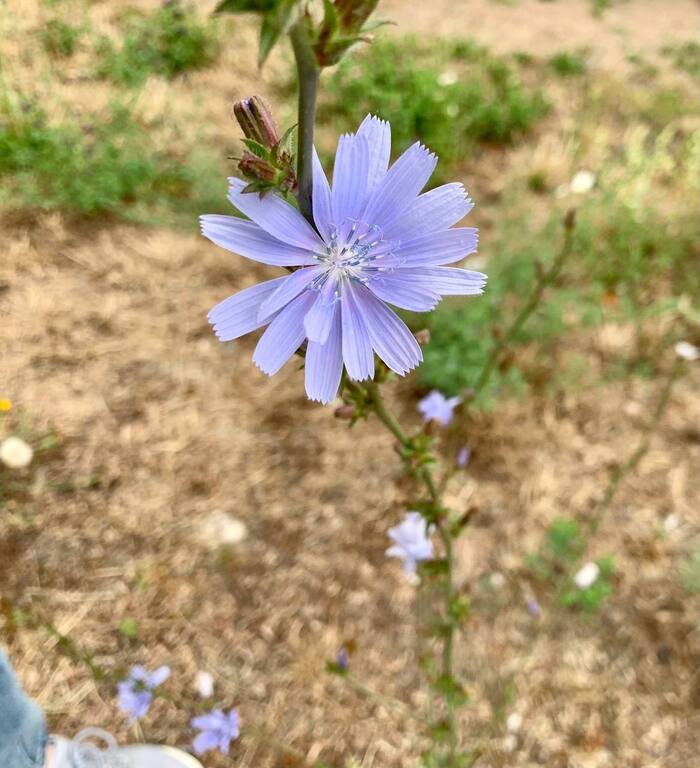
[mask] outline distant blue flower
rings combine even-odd
[[[138,665],[132,668],[128,677],[117,684],[118,698],[118,707],[132,720],[140,719],[146,715],[152,702],[154,689],[167,680],[171,673],[170,668],[164,665],[151,673],[142,666]]]
[[[455,408],[463,401],[458,397],[447,398],[437,390],[433,390],[419,402],[418,408],[426,422],[431,421],[435,421],[444,426],[450,423],[452,420]]]
[[[195,737],[193,744],[193,749],[198,755],[210,750],[217,749],[224,754],[228,754],[231,742],[239,737],[240,729],[240,719],[237,711],[234,707],[227,714],[217,708],[205,715],[196,717],[191,720],[191,725],[202,732]]]
[[[348,669],[349,663],[349,654],[347,649],[343,645],[339,650],[337,654],[336,661],[337,666],[339,669],[344,671]]]
[[[467,467],[471,459],[471,447],[464,445],[458,452],[456,458],[456,463],[459,468],[463,469]]]
[[[395,543],[386,550],[386,556],[397,557],[403,560],[405,573],[410,576],[416,574],[417,563],[432,559],[433,555],[433,544],[429,537],[429,531],[426,521],[419,512],[411,511],[406,514],[403,522],[396,526],[389,529],[388,536]]]
[[[534,618],[539,618],[541,615],[541,608],[538,602],[535,598],[531,597],[526,600],[526,605],[528,613]]]
[[[291,273],[250,287],[220,302],[208,315],[218,339],[228,342],[263,326],[268,326],[254,350],[253,361],[265,374],[274,375],[306,340],[305,383],[308,397],[326,404],[336,397],[344,366],[350,379],[361,381],[374,377],[374,352],[398,375],[404,375],[422,361],[421,349],[405,324],[386,304],[416,312],[432,311],[444,295],[481,295],[487,276],[477,272],[443,266],[457,262],[477,250],[477,229],[454,227],[474,206],[460,183],[447,184],[421,194],[437,163],[437,157],[416,142],[389,168],[390,124],[368,115],[355,133],[339,137],[331,188],[315,152],[313,159],[313,228],[296,208],[275,194],[260,195],[243,192],[246,182],[236,178],[229,179],[229,202],[251,220],[219,215],[201,216],[202,233],[220,247],[264,264],[282,267],[300,267]]]

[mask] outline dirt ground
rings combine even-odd
[[[251,365],[252,339],[221,346],[211,334],[204,315],[222,297],[272,273],[227,254],[193,234],[109,222],[88,227],[55,214],[24,216],[4,215],[0,232],[0,315],[2,322],[0,390],[34,434],[54,429],[58,444],[37,456],[26,495],[5,505],[0,520],[0,586],[12,604],[40,612],[111,671],[138,663],[173,666],[172,688],[194,700],[196,670],[210,670],[223,704],[238,706],[248,732],[228,760],[207,757],[206,766],[284,766],[275,742],[339,766],[352,754],[362,767],[412,765],[423,744],[413,719],[426,699],[415,674],[414,587],[406,583],[397,564],[385,559],[386,529],[402,516],[404,499],[391,439],[362,423],[350,432],[325,409],[304,400],[301,372],[292,363],[270,381]],[[632,452],[661,387],[660,379],[619,382],[549,398],[503,403],[494,413],[462,420],[446,440],[446,454],[464,440],[475,450],[469,474],[450,481],[448,502],[479,510],[458,548],[459,582],[476,607],[459,644],[459,670],[467,682],[471,703],[464,711],[464,733],[482,750],[478,768],[547,766],[558,768],[690,768],[700,755],[700,598],[682,591],[678,569],[700,537],[700,374],[696,367],[677,387],[638,471],[624,482],[591,545],[590,558],[614,552],[617,566],[615,593],[599,614],[585,620],[556,606],[529,577],[522,562],[557,516],[586,520],[600,499],[612,466]],[[587,44],[621,61],[626,39],[654,48],[691,29],[700,12],[696,2],[633,0],[606,14],[602,27],[572,0],[504,5],[492,2],[411,4],[386,0],[382,13],[407,29],[448,34],[453,27],[443,9],[465,8],[465,30],[486,42],[539,52]],[[106,727],[122,739],[134,738],[115,706],[112,684],[97,681],[43,628],[21,627],[1,634],[25,686],[46,710],[52,729],[70,734],[89,724]],[[145,738],[186,746],[191,733],[185,709],[159,699],[146,725]],[[375,701],[323,672],[324,661],[350,640],[358,647],[350,659],[354,675],[390,700]],[[248,537],[234,547],[212,547],[212,534],[226,516],[245,523]],[[576,342],[606,361],[618,329],[604,328]],[[395,406],[415,421],[415,394],[399,385]],[[129,639],[117,629],[125,617],[138,621],[138,639]],[[529,616],[524,599],[535,594],[544,608],[540,620]],[[505,719],[514,712],[523,717],[518,732],[507,733]],[[185,86],[193,90],[216,77],[207,72]],[[554,45],[549,24],[557,27],[561,43]]]

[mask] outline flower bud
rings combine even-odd
[[[238,168],[247,179],[269,182],[276,182],[278,175],[278,171],[265,159],[258,157],[245,150],[238,164]]]
[[[279,144],[280,138],[271,110],[264,100],[257,95],[235,102],[233,106],[233,112],[246,138],[252,139],[269,150]]]
[[[418,331],[413,335],[420,346],[426,346],[430,341],[431,337],[430,330],[426,328]]]
[[[340,419],[349,420],[353,418],[356,412],[355,406],[349,404],[345,404],[336,408],[334,413],[335,417]]]

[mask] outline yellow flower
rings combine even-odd
[[[8,399],[4,398],[0,398],[0,412],[7,412],[11,410],[12,406],[12,402]]]

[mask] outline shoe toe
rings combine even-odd
[[[127,760],[128,768],[203,768],[202,764],[194,757],[180,750],[171,747],[156,745],[131,745],[119,748],[119,755]]]

